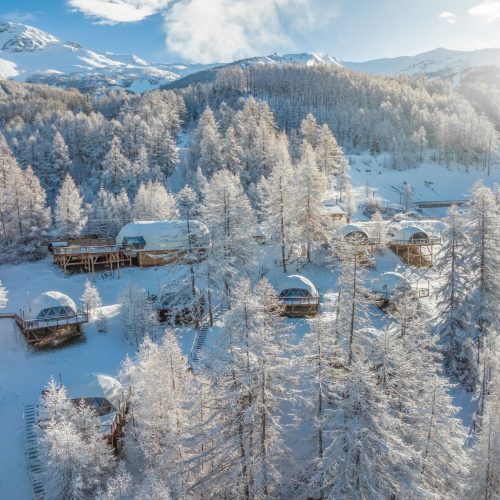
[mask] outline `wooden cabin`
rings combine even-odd
[[[319,294],[314,284],[308,279],[299,275],[290,275],[281,280],[277,287],[280,299],[283,303],[285,308],[284,314],[289,317],[300,317],[313,316],[317,314],[319,305]]]
[[[193,295],[192,283],[186,282],[175,284],[171,284],[161,293],[159,297],[153,296],[149,296],[153,299],[155,310],[157,311],[158,317],[161,323],[169,322],[174,324],[197,323],[203,315],[205,303],[205,299],[199,289],[195,287],[195,291]]]
[[[440,238],[432,235],[417,225],[406,225],[398,229],[398,230],[392,239],[389,244],[392,250],[399,255],[406,264],[421,267],[431,267],[433,263],[434,252],[433,246],[440,243]]]
[[[114,448],[117,453],[121,451],[123,444],[123,429],[125,424],[128,405],[127,391],[115,378],[102,374],[95,375],[89,374],[84,379],[81,385],[69,389],[70,399],[75,404],[81,404],[82,401],[96,412],[100,423],[101,430],[110,445]]]
[[[82,325],[88,321],[88,314],[78,309],[75,303],[69,296],[57,291],[50,291],[43,293],[36,298],[27,311],[21,311],[19,315],[14,315],[16,322],[30,345],[39,348],[58,346],[81,338],[83,334]]]
[[[205,225],[195,220],[189,222],[189,232],[186,221],[180,220],[164,220],[162,221],[137,221],[129,223],[123,227],[116,238],[116,244],[135,260],[139,266],[146,267],[178,263],[187,257],[190,249],[195,258],[202,258],[206,250],[208,242],[208,231]]]

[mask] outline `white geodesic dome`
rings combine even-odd
[[[87,374],[80,383],[70,389],[69,393],[71,399],[75,400],[82,399],[90,403],[95,408],[101,407],[104,399],[111,405],[111,412],[117,412],[120,408],[120,404],[124,395],[124,389],[121,383],[111,376],[103,374]]]
[[[348,224],[344,226],[343,225],[342,232],[344,237],[346,237],[358,235],[364,237],[368,239],[370,237],[369,236],[367,232],[362,226],[354,224]]]
[[[78,309],[74,301],[69,296],[57,291],[49,291],[41,294],[33,301],[29,310],[25,313],[26,319],[49,319],[73,315],[77,313]]]
[[[385,272],[371,281],[370,286],[372,292],[386,296],[390,296],[394,295],[397,291],[407,289],[411,286],[408,281],[402,274],[395,272]]]
[[[135,221],[127,224],[121,229],[116,238],[116,245],[136,245],[136,249],[147,251],[176,250],[189,248],[187,224],[185,220],[163,220],[161,221]],[[204,224],[196,220],[191,220],[189,224],[190,233],[194,239],[201,243],[208,238],[208,230]]]
[[[410,243],[418,241],[429,241],[429,234],[425,230],[418,226],[414,225],[410,225],[401,227],[397,232],[394,238],[396,241],[401,242]]]
[[[318,292],[314,284],[308,279],[300,275],[291,275],[281,279],[278,284],[277,289],[280,296],[284,298],[301,297],[299,296],[310,297],[318,297]]]

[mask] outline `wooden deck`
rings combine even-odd
[[[284,305],[284,315],[288,317],[301,317],[312,316],[316,315],[318,311],[319,301],[319,297],[289,297],[285,298],[281,297],[280,298]]]
[[[16,313],[4,313],[0,314],[0,319],[13,319],[27,340],[28,344],[38,348],[55,347],[82,337],[83,333],[81,325],[88,322],[88,314],[79,310],[78,313],[72,315],[41,320],[37,319],[27,320]]]
[[[434,260],[434,252],[433,247],[441,242],[441,238],[427,238],[407,241],[405,240],[393,240],[388,243],[389,246],[406,264],[419,267],[432,267]]]
[[[97,245],[93,246],[80,246],[54,247],[53,254],[54,263],[66,272],[70,269],[80,269],[89,272],[94,273],[96,268],[104,267],[112,270],[117,269],[124,265],[132,266],[133,255],[120,245]]]

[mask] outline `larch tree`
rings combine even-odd
[[[312,113],[308,113],[306,117],[302,121],[300,127],[300,131],[301,137],[303,142],[306,142],[312,146],[312,147],[316,147],[318,140],[318,132],[320,129],[314,116]]]
[[[474,186],[473,197],[470,203],[468,220],[470,239],[469,251],[467,257],[467,264],[472,273],[472,277],[474,285],[473,299],[473,321],[477,324],[478,334],[477,342],[478,356],[481,384],[478,406],[478,416],[482,414],[484,400],[488,392],[488,387],[492,368],[491,363],[494,350],[495,338],[498,332],[500,313],[500,282],[497,278],[500,274],[500,257],[498,250],[500,243],[500,228],[495,197],[490,189],[481,184]]]
[[[255,242],[253,236],[255,232],[255,217],[247,197],[244,192],[238,177],[225,170],[215,173],[203,190],[202,219],[210,231],[211,241],[208,258],[215,263],[214,269],[224,286],[226,300],[230,301],[231,286],[237,277],[241,275],[253,262],[255,251]]]
[[[71,176],[68,173],[56,198],[56,204],[54,212],[55,222],[56,227],[60,235],[64,237],[74,237],[80,235],[87,222],[87,218],[83,206],[83,200]]]
[[[102,163],[102,179],[105,187],[114,194],[119,193],[123,187],[128,187],[127,183],[132,182],[131,174],[131,166],[130,162],[125,156],[122,151],[121,143],[118,137],[114,136],[111,143],[109,150],[104,157]]]
[[[84,308],[91,317],[96,313],[96,309],[102,306],[102,301],[98,290],[96,286],[88,279],[85,282],[84,292],[80,298],[80,300]]]
[[[261,212],[266,226],[271,235],[271,239],[277,243],[280,250],[281,264],[283,268],[283,272],[287,272],[288,257],[291,245],[298,241],[299,232],[296,222],[299,209],[299,199],[297,193],[295,181],[297,172],[292,164],[288,150],[288,142],[285,134],[280,134],[276,146],[274,166],[269,177],[261,181],[260,188]]]
[[[207,107],[201,116],[198,126],[199,128],[199,149],[200,155],[198,161],[198,165],[201,169],[204,175],[209,179],[216,172],[221,169],[223,164],[222,141],[214,115],[211,109]]]
[[[282,306],[274,290],[266,280],[261,280],[253,292],[248,279],[239,282],[235,289],[232,309],[227,314],[224,328],[214,350],[206,359],[212,368],[205,374],[212,382],[211,399],[208,403],[213,410],[204,430],[206,458],[208,464],[212,464],[199,482],[199,486],[204,489],[208,488],[215,496],[236,495],[246,498],[263,498],[279,494],[283,475],[282,465],[286,455],[283,426],[280,420],[283,402],[290,397],[287,384],[293,379],[288,372],[289,364],[287,359],[291,349],[289,341],[290,329],[281,316]]]
[[[48,171],[50,172],[50,176],[47,180],[47,187],[50,188],[49,193],[49,198],[53,201],[61,184],[68,173],[71,173],[71,168],[72,164],[68,148],[61,133],[57,129],[52,144],[50,157],[51,159],[51,165]]]
[[[445,369],[447,373],[452,379],[458,381],[467,391],[474,391],[478,381],[478,370],[475,349],[473,342],[473,327],[471,323],[470,296],[471,292],[470,273],[467,264],[467,256],[469,241],[464,219],[457,207],[453,206],[449,209],[444,235],[444,242],[438,255],[438,265],[442,279],[442,283],[436,291],[439,310],[438,328]]]
[[[297,194],[298,195],[296,217],[296,223],[300,231],[300,238],[305,247],[306,261],[310,264],[312,251],[322,246],[326,246],[330,241],[331,228],[328,223],[329,219],[322,201],[325,195],[327,188],[327,180],[325,175],[318,170],[315,155],[312,147],[309,143],[304,142],[302,148],[302,152],[297,172],[301,180],[302,187]]]
[[[5,308],[7,304],[8,301],[7,296],[8,293],[6,288],[3,286],[1,280],[0,282],[0,309]]]
[[[223,142],[223,149],[222,153],[223,157],[223,168],[237,175],[241,175],[243,167],[243,150],[239,141],[236,135],[234,127],[230,126],[226,131]]]
[[[160,220],[177,219],[179,215],[176,201],[174,196],[168,191],[164,185],[157,181],[153,182],[150,181],[140,186],[134,201],[134,215],[136,219],[143,220]]]

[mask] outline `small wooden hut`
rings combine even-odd
[[[422,267],[432,267],[434,254],[433,250],[433,246],[440,243],[440,238],[430,235],[427,231],[416,225],[407,225],[400,228],[390,242],[390,246],[393,251],[399,255],[406,264]]]
[[[162,221],[135,221],[124,226],[120,231],[116,239],[116,243],[137,261],[138,265],[145,267],[172,264],[177,263],[188,256],[189,250],[197,258],[203,258],[208,242],[208,231],[205,225],[195,220],[191,220],[189,224],[189,231],[186,221],[176,220],[164,220]]]
[[[323,206],[327,214],[331,221],[340,221],[342,222],[346,220],[346,214],[344,210],[337,204],[336,200],[331,199],[327,199],[323,201]]]
[[[43,293],[36,298],[31,305],[28,311],[21,311],[20,315],[15,315],[14,319],[25,336],[29,344],[39,348],[57,346],[81,338],[82,334],[82,324],[88,322],[88,315],[84,312],[78,309],[74,301],[68,296],[60,292],[54,291],[49,291]]]
[[[290,275],[280,281],[278,285],[278,291],[280,299],[284,304],[285,308],[285,315],[291,317],[303,317],[316,315],[318,311],[319,301],[319,294],[314,284],[308,279],[299,275]]]

